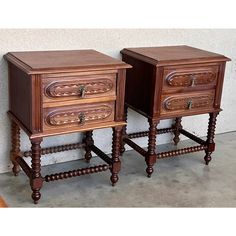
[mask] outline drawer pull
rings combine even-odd
[[[82,99],[85,95],[86,88],[85,85],[81,85],[79,88],[79,94],[81,98],[82,96]]]
[[[191,109],[193,104],[192,100],[191,99],[188,103],[188,109]]]
[[[79,123],[83,125],[85,122],[85,114],[82,112],[80,113],[78,119],[79,117]]]
[[[195,86],[195,84],[196,76],[192,75],[191,78],[192,78],[191,83],[191,87]]]

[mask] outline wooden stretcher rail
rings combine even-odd
[[[22,157],[18,157],[17,159],[16,157],[16,161],[21,167],[29,178],[31,178],[32,174],[32,170]]]
[[[91,149],[94,153],[108,164],[111,165],[112,163],[112,159],[97,147],[95,145],[91,145],[90,147]]]
[[[66,151],[77,149],[85,147],[85,144],[83,143],[76,143],[72,144],[69,144],[57,146],[52,147],[44,148],[41,149],[41,155],[51,154],[54,153]],[[24,153],[23,151],[23,156],[26,157],[30,157],[32,155],[31,151],[25,151]]]
[[[131,140],[127,138],[124,138],[123,141],[131,147],[140,154],[145,157],[147,154],[147,152],[142,148]]]
[[[164,152],[162,152],[157,154],[157,159],[167,158],[168,157],[172,157],[174,156],[187,154],[189,153],[201,151],[207,149],[207,146],[205,145],[201,145],[197,146],[189,147],[181,149],[180,149]]]
[[[130,139],[144,137],[149,135],[149,131],[144,131],[140,132],[132,133],[128,134],[128,138]],[[156,134],[162,134],[172,132],[176,129],[173,128],[165,128],[161,129],[157,129],[156,131]]]
[[[157,159],[161,159],[174,156],[187,154],[189,153],[201,151],[205,150],[208,148],[207,145],[200,145],[198,146],[194,146],[181,149],[173,150],[159,153],[155,154],[157,155]],[[124,142],[134,149],[136,151],[142,155],[142,156],[146,157],[147,153],[147,151],[146,151],[138,145],[131,140],[127,138],[123,138]]]
[[[194,141],[202,145],[206,144],[206,141],[205,141],[198,137],[192,134],[184,129],[180,129],[180,131],[179,129],[180,133],[184,135]]]
[[[48,182],[57,180],[70,178],[79,176],[89,174],[96,173],[108,170],[109,169],[109,165],[105,164],[104,165],[100,165],[92,167],[77,169],[78,170],[73,170],[65,172],[63,172],[47,175],[44,178],[45,181]]]

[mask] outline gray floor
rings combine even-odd
[[[209,166],[206,166],[203,161],[204,152],[194,153],[178,157],[160,160],[155,164],[155,171],[150,179],[145,176],[145,163],[143,158],[138,154],[132,151],[126,152],[122,158],[122,169],[120,173],[120,179],[116,187],[112,187],[109,181],[110,175],[109,171],[101,173],[48,183],[45,183],[41,191],[42,196],[39,204],[35,206],[32,202],[30,197],[31,193],[28,180],[22,172],[17,178],[10,173],[0,174],[0,193],[11,207],[236,207],[236,132],[216,136],[217,149]],[[42,167],[44,173],[61,171],[79,168],[86,165],[83,160],[79,161]],[[172,144],[159,146],[159,151],[174,147]],[[91,164],[101,163],[100,159],[94,157]],[[178,146],[183,147],[192,142],[186,140]]]

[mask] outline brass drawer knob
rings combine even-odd
[[[83,125],[85,122],[85,114],[82,112],[81,112],[78,117],[79,119],[79,123]]]
[[[191,109],[193,104],[192,100],[189,100],[188,103],[187,107],[189,108],[187,109]]]
[[[191,75],[191,87],[195,86],[196,76],[195,75]]]
[[[85,95],[86,89],[85,85],[81,85],[79,88],[79,94],[82,99]]]

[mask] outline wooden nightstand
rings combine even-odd
[[[9,92],[10,106],[8,114],[11,120],[12,141],[11,160],[13,164],[13,171],[16,176],[21,167],[29,178],[32,191],[32,198],[36,204],[41,197],[40,190],[44,181],[48,182],[88,174],[100,172],[110,169],[111,173],[111,181],[113,186],[118,180],[118,173],[120,169],[119,153],[121,141],[121,133],[122,127],[125,123],[123,119],[125,83],[126,68],[131,67],[125,63],[93,50],[77,50],[73,51],[57,51],[11,52],[4,56],[8,60],[9,72]],[[92,151],[105,161],[106,164],[58,173],[41,176],[41,171],[40,156],[46,154],[53,153],[75,149],[84,147],[86,152],[85,159],[89,162]],[[44,137],[56,135],[60,135],[82,131],[86,133],[82,143],[76,143],[41,149],[40,145]],[[95,129],[107,128],[108,127],[113,128],[112,159],[95,146],[92,136],[92,131]],[[22,152],[20,149],[20,127],[24,130],[29,137],[32,145],[31,151]],[[32,161],[32,169],[28,166],[23,157],[31,157]]]
[[[123,146],[121,151],[124,152],[124,143],[129,145],[144,157],[147,164],[146,172],[149,178],[153,172],[153,166],[157,159],[190,153],[204,150],[206,154],[204,158],[207,165],[211,159],[211,153],[215,150],[214,135],[217,115],[221,111],[220,106],[224,75],[226,61],[230,59],[218,54],[205,51],[196,48],[185,46],[169,46],[167,47],[128,48],[122,50],[123,61],[133,66],[127,73],[126,94],[125,98],[126,112],[128,107],[147,117],[150,126],[149,131],[127,134],[125,127],[123,131]],[[182,149],[158,153],[155,152],[156,144],[156,135],[169,132],[174,132],[174,143],[177,145],[179,141],[179,135],[182,134],[197,142],[199,145]],[[184,116],[203,114],[208,112],[210,116],[208,128],[207,140],[205,141],[183,129],[181,123],[181,118]],[[175,122],[172,127],[163,129],[157,129],[157,125],[161,119],[175,118]],[[130,139],[148,136],[148,150],[147,152]]]

